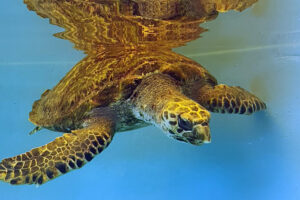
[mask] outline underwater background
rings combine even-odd
[[[230,85],[238,85],[251,91],[267,103],[268,110],[248,116],[213,114],[210,123],[213,143],[200,146],[193,146],[170,139],[154,126],[117,134],[108,149],[80,170],[76,170],[38,187],[32,186],[12,186],[6,183],[0,182],[0,199],[6,200],[65,199],[275,199],[300,199],[300,116],[299,112],[300,98],[300,2],[296,0],[260,0],[257,4],[241,13],[232,11],[219,15],[217,19],[200,25],[209,30],[201,35],[201,38],[175,50],[175,51],[195,60],[209,70],[220,82]],[[0,159],[11,157],[52,141],[59,133],[43,130],[32,136],[27,135],[34,127],[28,120],[28,114],[33,103],[45,89],[52,88],[85,54],[72,48],[73,44],[68,41],[56,38],[51,35],[64,30],[48,23],[48,19],[43,19],[28,10],[22,1],[7,1],[0,6],[0,92],[1,96],[0,107]]]

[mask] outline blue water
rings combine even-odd
[[[198,147],[171,140],[155,127],[149,127],[129,132],[117,134],[109,148],[80,170],[76,170],[38,187],[32,186],[14,186],[0,182],[0,199],[7,200],[74,199],[300,199],[300,140],[299,115],[300,95],[299,91],[300,79],[300,15],[298,11],[300,4],[298,0],[263,0],[253,8],[241,13],[231,12],[219,15],[218,19],[203,25],[210,30],[201,36],[202,38],[176,50],[202,64],[221,82],[231,85],[239,85],[253,92],[267,102],[268,111],[246,116],[212,114],[211,127],[213,143]],[[74,50],[70,42],[55,38],[52,34],[63,30],[48,23],[48,20],[42,19],[33,12],[29,12],[21,1],[7,1],[1,5],[0,20],[1,27],[0,36],[0,92],[1,96],[0,111],[0,159],[13,156],[49,142],[61,134],[44,130],[33,136],[27,134],[34,127],[28,120],[28,114],[33,103],[45,89],[53,87],[83,56],[82,52]]]

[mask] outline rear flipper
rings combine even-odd
[[[113,135],[113,121],[102,119],[98,119],[85,128],[73,131],[55,139],[55,140],[46,145],[33,149],[30,151],[15,157],[4,159],[0,164],[0,180],[13,184],[36,184],[40,185],[46,182],[70,171],[81,167],[87,162],[92,160],[94,156],[100,153],[107,147],[111,140]]]
[[[247,114],[251,114],[254,112],[266,109],[266,104],[261,100],[257,97],[245,90],[239,87],[232,87],[222,84],[214,86],[204,86],[197,90],[194,96],[195,100],[210,111],[214,112],[227,113]]]

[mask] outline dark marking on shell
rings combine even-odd
[[[10,182],[10,184],[14,185],[18,183],[20,180],[20,178],[16,178],[18,179],[12,179]]]
[[[33,157],[31,153],[29,152],[24,153],[27,155],[29,159]]]
[[[60,172],[64,174],[67,173],[68,169],[66,164],[61,162],[59,162],[55,164],[55,166]]]
[[[26,160],[24,164],[23,168],[28,168],[30,165],[30,161],[28,160]]]
[[[8,169],[12,169],[13,168],[10,162],[10,160],[6,159],[2,161],[3,166],[7,168]]]
[[[47,151],[45,151],[40,155],[44,157],[45,157],[49,155],[50,153],[50,152],[46,150]]]
[[[261,108],[260,107],[260,105],[258,101],[255,101],[255,104],[258,112]]]
[[[26,184],[27,182],[27,185],[30,181],[30,177],[28,176],[26,176],[25,181]]]
[[[98,143],[103,146],[105,143],[105,142],[102,137],[98,136],[97,137]]]
[[[91,147],[89,148],[90,152],[92,152],[94,155],[97,154],[97,150],[95,148]]]
[[[71,158],[74,162],[76,160],[75,157],[76,156],[70,155],[69,158]]]
[[[51,169],[47,169],[46,172],[46,174],[49,179],[53,179],[54,177],[54,173]]]
[[[7,171],[6,175],[5,180],[9,180],[11,177],[12,171]]]
[[[22,161],[28,160],[29,159],[24,152],[21,156],[22,157]]]
[[[21,161],[22,160],[20,155],[19,154],[16,158],[17,161]]]
[[[233,109],[236,105],[236,102],[233,100],[231,100],[231,105]]]
[[[108,140],[109,139],[109,135],[105,134],[103,134],[105,140]]]
[[[244,114],[246,111],[246,107],[243,105],[242,105],[240,110],[240,114]]]
[[[24,163],[22,162],[18,162],[14,167],[14,169],[21,169],[22,168]]]
[[[76,162],[76,163],[78,167],[78,168],[82,167],[84,162],[82,160],[78,159]]]
[[[43,177],[42,175],[38,178],[37,182],[39,185],[43,184],[43,180],[44,182]]]
[[[239,108],[235,108],[234,111],[234,113],[239,113]]]
[[[101,147],[98,147],[97,151],[98,149],[98,153],[101,153],[103,151],[103,147],[99,146]]]
[[[92,154],[87,152],[85,154],[84,152],[85,158],[87,161],[91,161],[93,158]]]
[[[249,113],[252,113],[253,112],[253,108],[251,107],[249,107],[248,110]]]
[[[36,157],[40,155],[40,153],[38,149],[36,149],[38,148],[34,149],[31,151],[34,157],[35,155]]]
[[[224,106],[225,108],[229,108],[230,105],[229,104],[228,98],[227,100],[225,97],[224,102]]]
[[[14,170],[14,176],[16,177],[20,176],[21,173],[20,170]]]
[[[68,163],[71,168],[74,169],[76,168],[75,163],[73,161],[69,161]]]
[[[33,183],[34,181],[35,183],[38,176],[37,174],[33,174],[32,179]]]

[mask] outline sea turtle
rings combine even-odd
[[[33,0],[25,0],[31,9],[35,9],[39,15],[50,18],[52,24],[57,24],[68,29],[62,36],[74,42],[77,48],[85,51],[88,55],[81,61],[51,90],[46,90],[34,104],[29,119],[36,127],[32,133],[44,128],[66,133],[47,144],[20,155],[2,160],[0,164],[0,180],[14,184],[42,184],[73,169],[79,168],[91,160],[108,146],[116,132],[126,131],[154,124],[170,137],[174,139],[195,145],[209,143],[211,139],[209,126],[210,112],[249,114],[266,108],[265,104],[259,98],[239,87],[232,87],[222,84],[218,84],[215,78],[202,66],[188,58],[172,52],[171,48],[193,38],[201,31],[198,25],[186,23],[152,21],[135,18],[105,17],[101,14],[101,10],[109,10],[102,5],[95,10],[96,6],[87,6],[82,4],[83,1],[63,1],[51,0],[47,1]],[[119,27],[123,27],[122,31],[116,33]],[[159,29],[159,24],[168,29]]]
[[[265,104],[258,98],[240,87],[232,87],[222,84],[218,84],[215,78],[206,71],[203,67],[187,58],[171,52],[152,52],[152,54],[134,51],[123,55],[103,55],[88,56],[75,66],[54,88],[43,93],[40,100],[36,101],[30,114],[30,121],[37,125],[37,129],[44,127],[52,130],[66,132],[64,135],[47,144],[15,157],[4,159],[0,164],[0,179],[13,184],[41,184],[73,169],[79,168],[91,160],[108,146],[116,132],[129,130],[151,125],[155,125],[172,138],[195,145],[199,145],[203,143],[209,143],[211,139],[209,127],[210,112],[249,114],[266,108]]]

